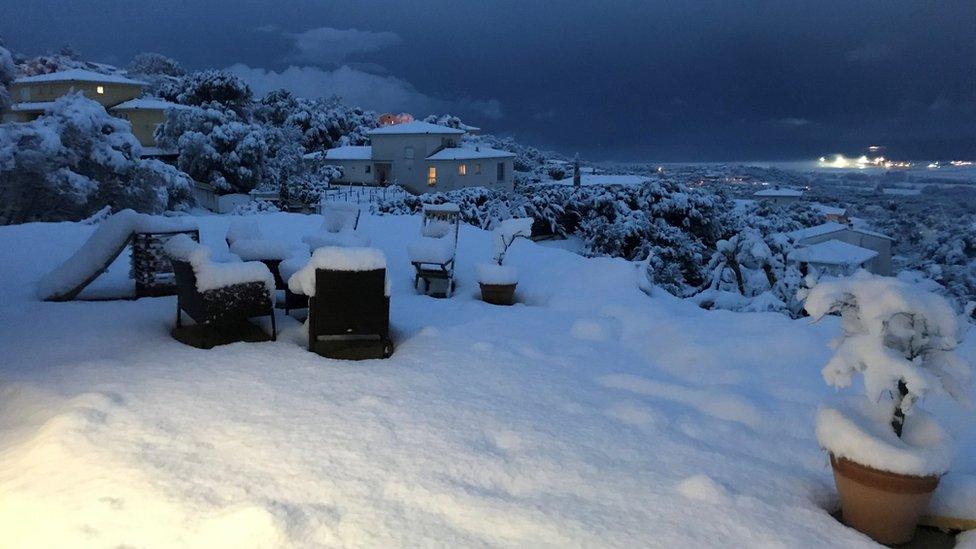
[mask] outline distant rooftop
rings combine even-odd
[[[15,79],[13,83],[37,83],[68,82],[72,81],[83,82],[106,83],[144,86],[149,84],[143,81],[135,80],[123,76],[104,74],[99,73],[82,69],[73,69],[69,70],[61,71],[46,74],[31,76],[26,76]]]
[[[186,109],[191,107],[180,104],[174,103],[153,97],[147,97],[143,98],[138,98],[126,101],[109,109],[112,110],[155,110],[178,109]]]
[[[372,146],[341,146],[324,151],[324,158],[331,160],[370,160],[372,156]],[[305,157],[319,157],[323,156],[322,151],[311,153]]]
[[[508,151],[501,150],[484,147],[467,146],[463,147],[451,147],[445,148],[427,157],[427,160],[431,160],[435,161],[442,160],[464,160],[513,157],[516,155]]]
[[[410,134],[460,135],[465,134],[464,130],[447,127],[420,121],[414,121],[380,127],[367,132],[368,135],[387,135]]]
[[[781,188],[779,189],[767,189],[756,192],[753,196],[762,197],[801,197],[804,193],[798,190],[786,188]]]
[[[892,240],[889,236],[860,227],[853,227],[849,225],[836,222],[828,222],[823,224],[805,228],[786,233],[786,235],[797,241],[801,241],[809,238],[821,236],[845,230],[849,230],[853,232],[877,237]]]
[[[828,265],[848,265],[852,266],[861,265],[877,256],[878,252],[837,240],[830,240],[823,242],[799,248],[789,253],[789,259],[800,262]]]

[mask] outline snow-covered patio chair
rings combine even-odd
[[[242,262],[235,256],[222,257],[223,261],[216,261],[208,247],[197,243],[185,235],[178,235],[168,241],[164,249],[172,263],[177,289],[177,307],[176,324],[173,335],[177,340],[196,347],[207,348],[237,341],[264,341],[269,338],[263,331],[248,322],[250,318],[271,316],[271,340],[276,340],[276,325],[274,313],[274,278],[267,266],[260,262]],[[184,328],[182,321],[183,312],[196,322],[196,326]]]
[[[354,360],[390,357],[394,349],[389,336],[389,313],[390,297],[386,274],[386,261],[382,251],[372,248],[354,248],[324,247],[315,251],[307,264],[289,279],[290,291],[309,297],[309,313],[307,322],[308,350],[327,357]]]
[[[230,252],[239,257],[244,261],[260,261],[268,267],[275,279],[275,286],[277,290],[287,290],[287,279],[281,275],[279,266],[281,262],[300,251],[281,241],[263,238],[256,221],[251,219],[240,219],[231,223],[225,238]]]
[[[279,273],[286,283],[285,288],[285,298],[284,303],[285,315],[289,314],[292,309],[308,309],[308,296],[296,293],[291,290],[287,283],[295,274],[305,267],[310,260],[310,255],[307,249],[303,251],[297,251],[279,264]]]
[[[323,221],[320,232],[303,237],[302,241],[307,244],[312,252],[320,248],[329,246],[342,247],[367,247],[371,244],[369,239],[357,231],[360,214],[358,205],[345,202],[323,202],[321,206]]]
[[[437,205],[429,204],[424,205],[420,239],[408,244],[408,254],[416,272],[414,285],[417,290],[423,281],[423,292],[434,297],[450,297],[455,289],[454,271],[460,219],[460,209],[456,204],[446,203]]]

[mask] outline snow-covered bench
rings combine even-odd
[[[257,261],[242,262],[235,256],[228,254],[215,260],[211,249],[194,241],[186,235],[179,235],[166,242],[165,251],[171,260],[176,279],[177,291],[177,311],[174,337],[191,345],[208,348],[218,344],[250,339],[248,318],[271,316],[271,340],[276,340],[276,324],[274,314],[274,276],[265,264]],[[183,329],[182,318],[184,312],[199,325],[210,330],[190,333]]]
[[[423,292],[436,297],[450,297],[455,288],[454,271],[460,219],[460,208],[455,204],[448,203],[439,205],[428,204],[424,205],[420,238],[409,244],[407,248],[409,258],[416,271],[414,285],[417,290],[422,280],[424,285]]]
[[[308,296],[309,312],[307,325],[309,351],[331,358],[352,359],[387,358],[393,353],[393,346],[389,336],[389,313],[390,295],[386,272],[386,260],[381,250],[370,248],[324,247],[316,250],[306,265],[289,278],[289,288],[293,293]]]

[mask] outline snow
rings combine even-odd
[[[451,135],[462,135],[466,131],[420,121],[412,121],[409,122],[375,128],[365,133],[370,136],[377,135],[422,134]]]
[[[467,160],[515,157],[515,154],[507,151],[477,146],[465,146],[463,147],[447,147],[427,157],[427,160],[435,161],[458,160]]]
[[[451,260],[455,254],[455,247],[453,239],[441,236],[437,237],[423,236],[407,245],[408,254],[412,262],[416,262],[442,264]]]
[[[391,289],[391,327],[397,350],[389,360],[355,363],[326,359],[303,348],[300,323],[278,311],[279,341],[235,344],[200,352],[170,338],[176,297],[104,302],[39,303],[32,293],[38,279],[81,245],[96,227],[74,223],[33,223],[0,228],[0,434],[0,545],[37,547],[196,546],[314,547],[321,546],[877,547],[830,516],[838,501],[827,459],[815,435],[815,411],[831,392],[819,374],[841,325],[837,318],[791,320],[782,314],[708,311],[658,290],[649,297],[635,287],[635,264],[621,259],[587,257],[522,241],[508,253],[519,269],[520,303],[503,309],[480,302],[475,267],[490,250],[491,234],[463,224],[458,253],[457,292],[448,300],[416,294],[405,244],[416,235],[419,216],[363,217],[362,230],[386,256]],[[971,414],[935,394],[926,405],[958,443],[951,474],[976,475],[976,422]],[[319,216],[257,213],[263,236],[294,244],[321,224]],[[195,216],[204,244],[218,247],[233,218],[226,216]],[[976,339],[959,347],[964,359],[976,358]]]
[[[55,105],[55,102],[22,102],[9,105],[9,109],[16,112],[23,111],[45,111]]]
[[[424,210],[430,212],[453,213],[457,213],[460,211],[460,207],[456,204],[452,203],[444,203],[440,204],[424,204]]]
[[[518,273],[516,267],[494,264],[476,264],[477,277],[478,283],[489,285],[505,285],[516,284],[518,281]]]
[[[164,248],[166,253],[173,259],[190,263],[194,272],[197,290],[202,292],[244,283],[261,282],[270,294],[274,296],[275,284],[273,276],[265,264],[257,261],[242,262],[236,257],[214,257],[209,247],[194,241],[187,235],[181,234],[168,240]],[[229,261],[218,261],[225,258]]]
[[[893,240],[889,236],[860,227],[852,227],[848,225],[836,222],[828,222],[822,224],[793,231],[786,233],[787,236],[799,242],[810,238],[817,237],[834,233],[841,231],[848,231]]]
[[[933,496],[933,500],[929,506],[929,515],[948,516],[970,520],[976,520],[976,474],[963,474],[950,472],[940,479],[939,487]]]
[[[283,242],[269,239],[239,239],[232,241],[230,247],[230,252],[238,256],[243,260],[247,261],[256,260],[283,260],[295,254],[294,248]]]
[[[156,110],[181,109],[186,109],[193,108],[188,106],[170,102],[156,97],[142,97],[129,100],[112,107],[110,110]]]
[[[847,212],[846,208],[830,206],[818,203],[811,203],[810,206],[812,208],[824,215],[844,216]]]
[[[891,428],[889,422],[893,409],[890,401],[877,404],[861,397],[856,397],[831,406],[825,406],[818,411],[816,422],[819,443],[833,454],[870,467],[899,474],[922,476],[941,475],[949,469],[953,455],[952,448],[944,432],[931,417],[923,412],[915,412],[906,418],[902,438],[897,437]]]
[[[72,81],[119,84],[145,86],[149,84],[146,82],[132,79],[119,75],[97,73],[95,72],[82,69],[71,69],[69,70],[61,71],[32,76],[25,76],[15,79],[13,83],[43,83]]]
[[[782,188],[784,189],[767,189],[755,192],[753,196],[762,198],[765,197],[803,197],[803,192],[798,190]]]
[[[132,210],[123,210],[99,223],[96,232],[66,260],[55,269],[43,276],[37,286],[37,294],[40,299],[50,299],[66,294],[104,267],[111,261],[134,232],[164,232],[196,229],[195,220],[139,214]]]
[[[288,287],[293,293],[311,296],[315,296],[315,286],[316,270],[351,271],[356,272],[386,269],[386,258],[382,251],[375,248],[360,247],[362,248],[325,247],[315,250],[310,259],[304,266],[288,279]]]
[[[256,219],[244,217],[232,221],[226,233],[225,241],[232,243],[238,240],[249,239],[259,239],[262,237],[260,229]]]
[[[788,256],[792,261],[826,265],[838,265],[857,266],[862,265],[877,256],[878,252],[837,240],[830,240],[794,249]]]
[[[324,151],[325,158],[331,160],[371,160],[372,156],[372,146],[341,146]],[[305,158],[314,158],[322,155],[318,152],[304,155]]]
[[[649,180],[648,176],[634,175],[616,175],[585,173],[581,173],[581,186],[602,186],[613,185],[634,186],[641,185]],[[574,183],[573,177],[572,176],[553,182],[551,184],[572,186]]]
[[[324,231],[304,236],[301,240],[312,250],[324,247],[368,247],[370,244],[370,239],[354,231],[328,232]]]

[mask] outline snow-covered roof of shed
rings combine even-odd
[[[464,130],[452,128],[420,121],[414,121],[403,123],[380,127],[367,132],[368,135],[387,135],[410,134],[437,134],[458,135],[465,134]]]
[[[877,256],[878,252],[837,240],[830,240],[799,248],[791,252],[788,257],[793,261],[829,265],[861,265]]]
[[[326,150],[324,153],[325,158],[331,160],[370,160],[372,157],[372,146],[342,146]]]
[[[422,208],[426,211],[435,212],[459,212],[460,210],[459,206],[454,203],[444,203],[442,204],[424,204]]]
[[[813,237],[825,235],[849,228],[847,225],[836,222],[828,222],[822,224],[793,231],[786,233],[786,235],[798,241]]]
[[[110,110],[156,110],[179,109],[186,109],[191,107],[171,102],[159,98],[151,97],[145,97],[132,99],[110,108]]]
[[[767,189],[755,192],[753,196],[764,197],[801,197],[804,193],[798,190],[786,188],[781,188],[779,189]]]
[[[9,107],[11,111],[44,111],[54,105],[54,102],[22,102],[20,103],[14,103]]]
[[[439,161],[446,160],[465,160],[487,158],[503,158],[514,157],[516,154],[507,151],[477,146],[466,146],[462,147],[451,147],[445,148],[427,157],[427,160]]]
[[[15,79],[13,83],[45,83],[67,81],[73,81],[120,84],[144,86],[149,84],[146,82],[132,79],[119,75],[104,74],[82,69],[72,69],[52,73],[30,76],[26,76]]]

